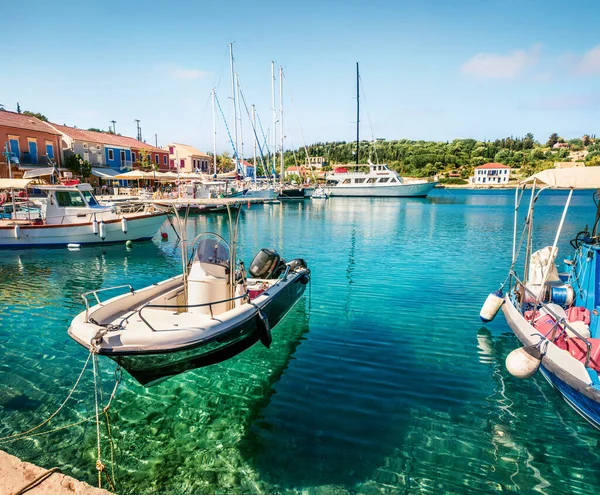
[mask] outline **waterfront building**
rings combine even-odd
[[[308,157],[307,163],[307,167],[312,167],[320,169],[324,166],[327,165],[327,160],[323,157]]]
[[[474,177],[471,177],[471,183],[478,185],[488,185],[490,184],[495,185],[508,183],[510,176],[510,167],[506,165],[498,163],[487,163],[474,168]]]
[[[168,169],[183,172],[201,172],[206,173],[210,172],[209,168],[212,163],[212,157],[190,145],[171,142],[162,149],[168,151],[168,156],[169,164]]]
[[[13,177],[21,177],[25,170],[56,164],[57,166],[61,165],[60,151],[61,147],[60,134],[47,123],[42,121],[38,118],[4,110],[0,110],[0,178],[8,178],[9,174],[6,148],[11,159]]]
[[[168,170],[168,153],[161,149],[130,137],[101,132],[80,129],[63,125],[51,124],[54,128],[62,134],[62,151],[65,158],[73,154],[78,154],[92,165],[92,173],[99,177],[106,178],[140,167],[141,158],[140,154],[142,150],[147,153],[149,161],[160,170]]]
[[[293,176],[296,175],[304,179],[305,178],[307,174],[306,169],[304,166],[291,166],[286,169],[285,170],[285,177]]]

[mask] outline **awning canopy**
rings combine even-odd
[[[114,179],[116,175],[118,175],[121,173],[119,171],[114,169],[108,168],[92,168],[92,175],[104,179]]]
[[[24,189],[34,180],[30,179],[9,179],[3,178],[5,179],[0,179],[0,189]]]
[[[550,169],[539,172],[521,182],[524,184],[532,183],[535,179],[539,185],[540,183],[553,188],[578,189],[600,189],[600,167],[578,167],[567,169]]]
[[[45,167],[43,168],[31,169],[24,172],[23,178],[27,179],[45,176],[53,175],[56,171],[56,169],[52,167]]]
[[[119,173],[113,177],[116,179],[123,180],[137,180],[151,178],[153,177],[153,173],[149,172],[144,172],[140,170],[134,170],[124,173]]]

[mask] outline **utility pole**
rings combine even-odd
[[[116,134],[116,126],[115,128],[116,121],[114,120],[109,121],[113,124],[113,134]]]
[[[158,148],[158,144],[157,135],[155,132],[155,147]]]
[[[142,141],[141,129],[140,124],[141,121],[138,119],[134,119],[135,123],[136,121],[137,129],[137,139],[138,141]]]

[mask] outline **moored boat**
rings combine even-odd
[[[597,309],[600,299],[600,236],[598,230],[600,211],[597,192],[593,194],[596,205],[596,220],[592,229],[585,228],[570,242],[573,249],[572,257],[565,260],[566,272],[560,274],[556,262],[559,241],[574,189],[600,188],[600,167],[581,168],[546,170],[527,179],[516,189],[512,263],[507,279],[509,291],[504,295],[501,288],[488,296],[480,315],[484,322],[491,321],[501,307],[508,324],[523,346],[509,353],[506,362],[509,372],[519,378],[529,378],[539,370],[571,407],[595,427],[600,429],[600,320]],[[545,189],[564,189],[569,191],[552,245],[534,251],[532,238],[535,203]],[[525,189],[531,186],[531,196],[521,238],[517,241],[517,214]],[[525,254],[524,272],[520,278],[515,269],[523,242]]]
[[[90,184],[76,184],[68,185],[61,184],[51,185],[38,185],[34,187],[44,195],[40,197],[27,198],[27,201],[35,205],[37,209],[30,208],[25,213],[14,208],[9,217],[0,220],[0,248],[7,248],[66,245],[71,244],[100,244],[151,239],[156,233],[166,218],[166,213],[157,209],[154,205],[135,204],[131,203],[119,206],[111,205],[100,205],[94,196]],[[0,179],[0,188],[12,191],[12,196],[16,195],[16,190],[26,191],[33,184],[31,179]]]
[[[249,266],[247,275],[244,265],[235,263],[235,241],[237,220],[231,219],[232,235],[229,243],[220,235],[212,233],[200,233],[192,242],[191,257],[187,252],[184,227],[180,228],[183,266],[182,274],[139,290],[134,290],[129,286],[122,286],[112,289],[127,288],[129,292],[103,302],[98,297],[99,290],[81,295],[86,302],[86,310],[73,319],[68,334],[81,345],[116,361],[143,385],[150,384],[188,370],[210,365],[233,357],[259,341],[269,348],[271,341],[271,331],[301,297],[310,278],[310,271],[303,260],[296,259],[286,263],[274,250],[262,249]],[[90,307],[88,301],[94,295],[98,304]]]

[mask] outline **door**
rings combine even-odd
[[[20,156],[19,143],[18,139],[10,139],[9,141],[11,157],[10,158],[13,163],[19,163]]]
[[[54,155],[53,146],[51,143],[47,143],[46,146],[46,152],[48,159],[54,160]]]
[[[38,164],[37,143],[34,141],[29,141],[28,143],[29,147],[29,151],[31,158],[32,164]]]

